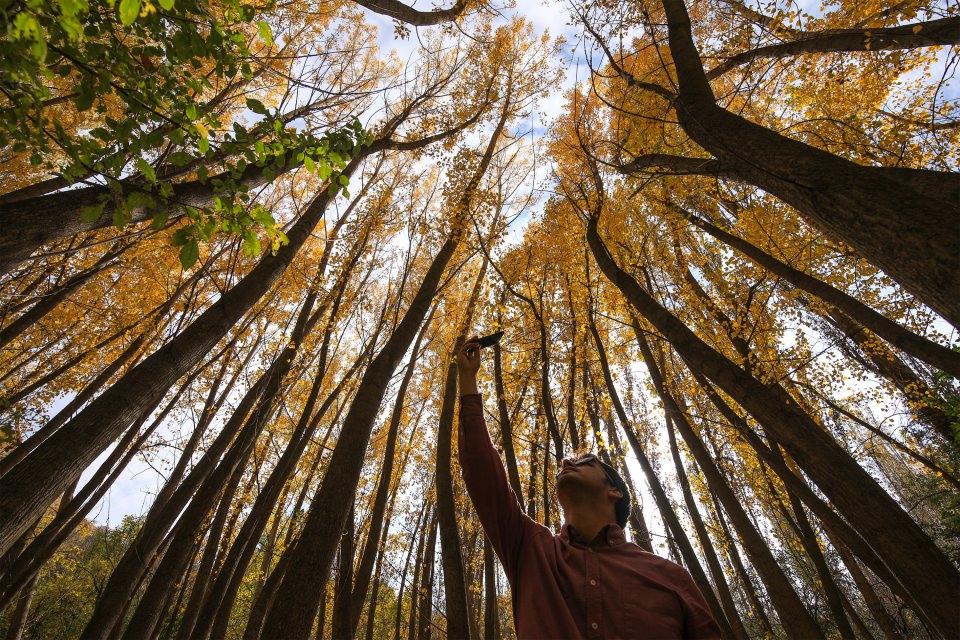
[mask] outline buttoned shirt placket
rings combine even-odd
[[[588,545],[585,550],[586,580],[586,614],[588,638],[598,640],[603,639],[603,607],[600,580],[600,563],[599,552],[593,547]]]

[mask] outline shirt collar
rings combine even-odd
[[[602,545],[613,546],[626,542],[625,534],[622,528],[616,523],[608,523],[600,530],[592,541],[587,541],[577,529],[568,523],[566,523],[561,527],[560,538],[568,542],[580,544],[586,546],[598,546]]]

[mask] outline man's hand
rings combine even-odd
[[[480,365],[480,347],[476,337],[474,337],[464,343],[457,354],[458,382],[460,395],[465,395],[478,393],[476,378]]]

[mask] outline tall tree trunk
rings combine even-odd
[[[415,606],[419,585],[418,585],[420,561],[426,535],[422,532],[426,520],[433,517],[429,514],[428,499],[424,499],[415,524],[408,537],[409,542],[398,585],[394,615],[393,640],[400,640],[403,615],[403,599],[406,588],[406,580],[412,558],[414,562],[414,572],[409,591],[408,598],[410,603],[409,610],[409,619],[412,620],[415,616]],[[372,635],[368,633],[366,640],[373,640]],[[407,637],[412,637],[413,633],[409,633]]]
[[[728,543],[729,557],[739,577],[741,586],[751,604],[753,612],[758,619],[765,634],[770,637],[775,637],[773,626],[767,614],[763,603],[753,584],[751,577],[744,564],[736,547],[736,542],[725,520],[720,502],[715,493],[711,490],[711,498],[714,504],[714,512]]]
[[[496,577],[497,571],[492,547],[488,539],[484,536],[483,546],[484,574],[484,629],[483,636],[484,640],[500,640],[500,625],[499,616],[498,593]]]
[[[892,383],[903,395],[916,418],[930,427],[949,443],[953,443],[958,436],[954,433],[953,424],[957,419],[951,417],[937,405],[943,402],[924,380],[893,351],[877,341],[874,335],[862,325],[838,310],[833,310],[826,315],[825,319],[839,330],[847,340],[853,343],[866,358],[865,365],[871,370]],[[956,377],[960,377],[959,373],[951,373]]]
[[[724,608],[734,636],[739,639],[746,640],[748,636],[738,612],[721,565],[690,487],[684,466],[679,452],[673,427],[673,420],[667,419],[668,440],[680,487],[699,541],[702,553],[706,560],[719,598]]]
[[[724,637],[729,638],[735,637],[721,605],[670,502],[665,490],[630,423],[609,372],[604,349],[601,357],[601,365],[610,398],[627,439],[646,477],[659,511],[688,570],[704,597]],[[598,334],[593,334],[599,355],[603,346]],[[591,325],[591,334],[596,330],[595,325]]]
[[[420,601],[418,606],[416,626],[416,640],[430,640],[432,634],[433,604],[433,595],[435,564],[436,542],[438,527],[438,520],[435,512],[424,552],[424,558],[422,562],[421,573]],[[411,633],[410,638],[414,637]]]
[[[512,422],[510,418],[504,389],[501,345],[497,343],[494,347],[494,383],[497,402],[498,418],[501,434],[501,440],[510,484],[517,499],[522,502],[523,493],[517,465],[514,443]]]
[[[267,636],[295,640],[305,640],[310,631],[306,615],[316,610],[317,597],[310,587],[318,577],[326,581],[332,559],[335,542],[346,516],[347,503],[355,492],[372,427],[391,376],[404,353],[408,350],[428,311],[447,265],[462,239],[473,196],[492,158],[497,141],[506,124],[511,103],[509,86],[500,118],[477,168],[456,204],[450,234],[434,259],[408,309],[383,348],[372,361],[362,377],[322,483],[311,506],[302,534],[292,549],[288,550],[297,561],[291,563],[278,588],[277,603],[269,610],[264,626]]]
[[[665,411],[676,426],[711,488],[716,494],[732,522],[753,564],[761,575],[787,635],[798,640],[809,638],[824,638],[823,634],[815,619],[808,612],[761,535],[751,522],[749,517],[711,457],[703,443],[692,427],[670,391],[666,388],[661,370],[642,332],[637,331],[636,338],[643,358]]]
[[[588,224],[587,237],[597,262],[607,276],[623,293],[634,309],[646,318],[670,343],[691,369],[699,370],[753,415],[790,454],[864,538],[869,539],[877,550],[911,588],[918,590],[917,599],[922,601],[929,616],[937,621],[938,630],[946,634],[960,616],[960,574],[930,538],[897,503],[831,436],[823,431],[782,388],[765,385],[715,351],[642,289],[634,278],[618,267],[598,234],[598,219],[594,214]]]
[[[331,625],[332,638],[353,638],[350,632],[351,604],[351,594],[353,583],[353,574],[355,547],[354,538],[356,534],[355,521],[355,507],[351,504],[347,517],[345,526],[341,535],[338,550],[338,559],[334,593],[333,610]]]
[[[434,307],[425,321],[414,342],[410,357],[400,384],[387,428],[387,435],[379,479],[374,495],[374,499],[368,518],[370,526],[365,544],[361,552],[351,597],[351,614],[349,624],[344,637],[354,638],[362,606],[366,596],[377,547],[381,538],[381,531],[384,527],[384,514],[393,478],[397,439],[403,416],[403,409],[406,398],[406,393],[413,376],[420,353],[421,344],[427,329],[431,323],[436,307]]]
[[[854,581],[875,621],[883,633],[886,640],[899,640],[903,637],[900,633],[893,619],[882,603],[873,586],[860,567],[857,561],[841,542],[834,540],[831,530],[826,527],[826,532],[837,552]]]
[[[960,326],[960,269],[956,269],[956,256],[960,254],[960,235],[942,233],[956,226],[956,174],[917,170],[893,170],[863,166],[792,139],[749,121],[717,105],[693,40],[690,19],[683,0],[662,0],[679,91],[673,103],[680,125],[693,140],[746,181],[792,205],[810,223],[832,238],[847,244],[952,323]]]
[[[372,426],[395,367],[409,347],[425,317],[443,272],[458,243],[462,230],[456,229],[440,249],[405,315],[381,351],[375,356],[363,375],[341,430],[341,436],[332,455],[322,482],[315,496],[299,539],[285,553],[296,559],[288,564],[263,626],[265,636],[306,640],[319,600],[316,586],[326,582],[337,540],[359,477]]]
[[[703,376],[693,371],[694,377],[727,421],[740,432],[757,453],[762,461],[773,469],[788,488],[802,500],[821,522],[826,530],[834,533],[851,550],[904,601],[909,603],[920,615],[924,615],[922,607],[918,604],[914,594],[903,586],[898,578],[865,539],[820,498],[792,468],[788,466],[782,455],[775,455],[749,427],[717,393]]]
[[[808,556],[813,563],[841,638],[854,640],[856,637],[844,611],[842,594],[827,564],[826,559],[820,546],[815,532],[808,518],[803,505],[794,493],[787,488],[787,494],[793,514],[793,520],[788,520],[795,528],[795,532]],[[779,455],[779,448],[775,444],[770,449]]]
[[[634,491],[630,520],[634,528],[635,542],[646,551],[653,552],[651,538]],[[603,377],[608,388],[613,388],[613,380],[610,370],[605,348],[595,322],[592,307],[590,307],[587,314],[588,326],[597,351]],[[609,439],[617,456],[618,462],[623,459],[623,450],[616,430],[616,426],[611,419],[607,424]],[[628,420],[625,410],[618,394],[610,398],[621,424],[627,424]],[[631,488],[637,487],[633,481],[625,461],[621,468],[628,484]],[[588,304],[592,304],[592,297]]]
[[[94,276],[99,274],[113,264],[115,259],[126,249],[130,246],[130,242],[118,241],[92,265],[80,271],[64,282],[56,286],[55,290],[47,292],[29,309],[3,328],[0,332],[0,350],[45,316],[90,280]]]
[[[215,638],[225,634],[231,610],[246,569],[255,551],[256,546],[280,495],[321,420],[343,390],[352,373],[359,369],[366,356],[362,353],[314,413],[327,370],[329,347],[346,287],[361,249],[366,245],[367,233],[365,229],[360,234],[346,263],[327,298],[310,320],[318,320],[330,305],[330,310],[319,349],[317,371],[312,385],[288,444],[257,497],[222,565],[197,617],[196,629],[191,631],[192,637],[205,638],[212,632]]]

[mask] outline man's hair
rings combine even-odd
[[[571,459],[577,459],[589,454],[596,455],[598,460],[605,472],[607,479],[610,484],[621,492],[622,496],[615,504],[615,516],[617,523],[622,529],[626,529],[626,525],[630,515],[631,509],[631,495],[627,485],[618,472],[615,467],[609,464],[602,459],[602,454],[596,454],[590,449],[580,449],[572,454]]]

